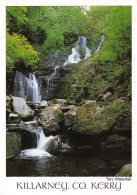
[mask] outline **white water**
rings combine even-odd
[[[58,77],[59,77],[59,66],[56,66],[54,69],[54,71],[51,75],[47,76],[47,93],[49,90],[53,90],[54,88],[53,80]]]
[[[76,45],[73,49],[72,47],[72,54],[69,55],[67,61],[63,64],[65,65],[73,63],[78,63],[78,62],[82,60],[80,59],[85,59],[89,57],[91,54],[91,52],[87,46],[87,42],[85,37],[83,35],[81,38],[80,36],[77,42],[76,41]]]
[[[39,91],[39,88],[37,80],[35,76],[35,74],[29,73],[29,78],[28,78],[21,73],[17,71],[16,72],[14,82],[14,96],[25,98],[27,100],[34,102],[38,102],[42,99],[41,98]]]
[[[52,98],[55,90],[55,85],[54,87],[55,82],[59,77],[59,65],[56,65],[52,74],[41,77],[39,77],[38,82],[35,76],[35,74],[29,73],[29,77],[28,78],[21,73],[20,72],[16,72],[15,78],[14,81],[14,96],[25,98],[26,100],[34,102],[40,102],[43,97],[48,100]],[[72,52],[68,57],[68,59],[61,65],[64,66],[70,64],[77,63],[83,59],[84,59],[88,58],[91,54],[91,50],[87,47],[87,42],[86,37],[82,36],[80,37],[79,37],[77,43],[76,41],[75,47],[72,48]],[[50,63],[49,62],[49,66],[54,65],[56,64],[54,64],[59,58],[59,57],[58,53],[55,53]],[[104,41],[104,37],[102,35],[102,39],[97,48],[95,52],[95,53],[99,51],[100,48],[103,41]],[[44,87],[43,82],[45,79],[46,84]]]
[[[36,157],[41,157],[46,156],[48,157],[53,156],[51,155],[47,152],[45,151],[47,147],[50,140],[53,139],[53,136],[46,137],[43,132],[43,130],[39,130],[41,131],[37,133],[37,148],[28,149],[24,150],[22,150],[20,156],[22,158],[24,158],[33,157],[31,158]]]
[[[95,49],[95,53],[98,52],[104,40],[104,36],[102,36],[101,42],[99,44],[96,50]]]

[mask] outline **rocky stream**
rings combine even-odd
[[[71,99],[64,99],[59,96],[59,79],[61,75],[61,71],[68,71],[72,64],[78,63],[83,59],[87,59],[91,54],[91,52],[87,46],[85,37],[82,37],[77,40],[76,46],[72,48],[72,52],[64,62],[62,66],[58,65],[55,66],[53,62],[58,60],[58,54],[55,55],[51,65],[55,67],[52,72],[48,75],[36,77],[37,73],[30,73],[26,76],[22,73],[17,71],[15,75],[13,95],[6,96],[7,129],[6,134],[6,142],[7,148],[6,152],[7,162],[7,176],[116,176],[131,176],[131,116],[126,116],[121,112],[130,109],[129,102],[123,97],[116,99],[111,91],[108,90],[101,94],[94,100],[85,100],[80,102],[76,102]],[[103,41],[103,38],[96,50],[97,53]],[[78,52],[80,47],[83,48],[82,53]],[[123,169],[120,168],[126,165]]]

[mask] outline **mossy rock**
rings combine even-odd
[[[75,119],[75,123],[72,130],[75,132],[83,134],[96,135],[106,134],[110,132],[109,131],[113,129],[116,123],[116,122],[123,111],[123,107],[127,105],[124,104],[123,106],[123,103],[102,103],[96,102],[98,103],[93,102],[89,102],[85,104],[78,108],[77,113]]]
[[[21,127],[21,126],[19,127],[18,125],[17,127],[13,126],[14,127],[9,126],[8,132],[11,133],[16,133],[20,135],[21,137],[21,148],[22,150],[30,148],[36,147],[37,143],[36,142],[37,136],[35,132],[36,131],[34,131],[30,128],[29,127],[25,127],[25,125]]]
[[[73,107],[69,110],[69,111],[65,113],[65,125],[66,127],[70,127],[74,125],[75,120],[76,112],[78,108],[75,106]]]
[[[20,134],[16,133],[11,133],[7,132],[6,135],[6,157],[7,159],[15,157],[19,155],[21,150],[21,138]]]
[[[64,120],[64,115],[62,111],[61,112],[60,108],[56,108],[58,109],[54,110],[55,120],[57,123],[63,122]]]
[[[59,136],[56,136],[52,139],[51,139],[46,149],[47,152],[51,154],[56,155],[59,151],[61,148],[61,141]]]
[[[64,120],[64,115],[62,111],[60,109],[60,105],[56,104],[49,106],[44,109],[40,115],[39,122],[43,127],[44,131],[44,132],[46,135],[55,134],[58,132],[59,132],[60,128],[60,122],[61,124]]]
[[[124,165],[116,175],[116,177],[120,177],[118,176],[122,177],[126,176],[131,177],[132,175],[132,165],[130,164],[126,164],[128,165]]]

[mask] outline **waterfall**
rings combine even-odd
[[[25,98],[27,101],[38,102],[42,99],[50,100],[57,91],[55,85],[56,87],[56,81],[57,83],[60,75],[59,72],[59,68],[62,64],[62,66],[73,63],[77,63],[83,59],[84,59],[88,58],[91,54],[91,52],[89,48],[87,46],[87,42],[86,37],[82,36],[80,37],[79,37],[75,45],[76,46],[72,48],[72,54],[69,55],[67,60],[64,64],[65,59],[62,60],[60,64],[60,57],[58,53],[57,52],[53,55],[51,59],[50,58],[49,66],[54,66],[54,68],[53,73],[49,75],[41,76],[38,78],[38,82],[37,80],[34,73],[29,73],[29,76],[27,77],[25,76],[21,73],[17,71],[15,75],[14,84],[14,96]],[[57,95],[56,93],[55,98]]]
[[[37,149],[42,150],[44,150],[45,151],[47,147],[48,142],[54,137],[52,136],[46,137],[44,134],[43,130],[41,130],[37,135]]]
[[[73,63],[78,63],[78,62],[82,60],[80,59],[85,59],[89,57],[91,54],[91,52],[87,46],[87,42],[85,37],[83,35],[81,38],[80,36],[77,42],[76,41],[76,45],[73,49],[72,47],[72,54],[69,55],[67,61],[63,64],[65,65]]]
[[[99,51],[100,48],[102,43],[103,43],[104,39],[104,36],[102,36],[101,41],[98,46],[96,50],[95,49],[95,53]]]
[[[43,132],[43,129],[40,128],[37,133],[37,147],[35,148],[30,149],[22,150],[20,156],[21,158],[36,157],[51,156],[48,152],[45,151],[47,147],[50,140],[53,139],[53,136],[46,137]]]
[[[14,96],[25,98],[26,100],[34,102],[39,102],[41,99],[39,88],[37,80],[35,76],[35,74],[29,73],[29,78],[28,78],[21,73],[17,71],[16,72],[14,82]]]
[[[46,97],[47,99],[51,99],[52,96],[55,89],[54,86],[54,80],[59,78],[59,66],[55,66],[54,68],[54,72],[50,75],[46,76],[47,87],[45,88],[47,89],[46,93]]]

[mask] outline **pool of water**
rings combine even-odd
[[[122,166],[126,164],[131,163],[131,159],[130,154],[125,154],[123,155],[119,153],[111,154],[103,153],[98,151],[94,152],[90,150],[73,150],[71,151],[65,151],[60,153],[56,156],[41,156],[21,158],[20,157],[15,159],[9,160],[7,162],[7,166],[6,173],[7,171],[7,176],[31,176],[29,177],[38,176],[115,176]]]

